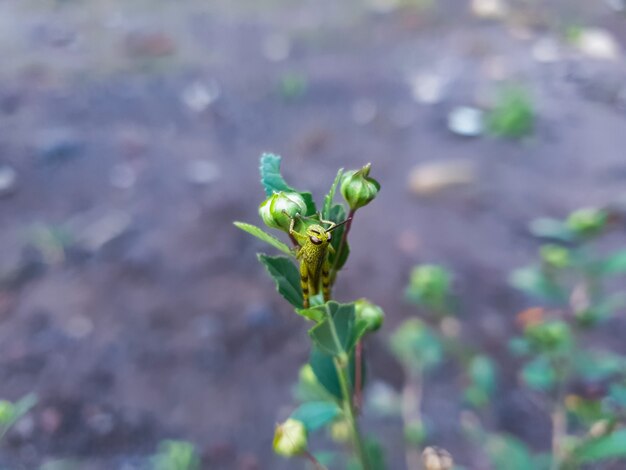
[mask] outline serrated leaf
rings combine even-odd
[[[300,277],[299,270],[290,259],[282,256],[278,256],[274,257],[262,254],[258,254],[258,258],[265,267],[270,275],[274,280],[278,291],[291,305],[298,309],[303,308],[303,300],[302,291],[300,287]]]
[[[319,429],[335,420],[342,412],[335,402],[324,401],[316,401],[312,402],[308,402],[301,405],[292,413],[291,418],[301,421],[305,426],[308,432],[312,432]]]
[[[353,330],[355,313],[354,304],[341,304],[331,301],[325,304],[326,312],[325,319],[309,331],[309,335],[315,343],[323,352],[333,355],[338,355],[344,352],[349,352],[352,346]],[[334,327],[337,338],[333,333],[331,321],[334,323]]]
[[[391,349],[395,356],[407,367],[419,370],[427,370],[439,364],[443,358],[443,347],[437,335],[423,322],[417,318],[413,318],[404,322],[394,333],[391,338]]]
[[[335,178],[328,193],[324,199],[324,203],[322,213],[322,218],[326,220],[331,220],[331,212],[333,205],[333,201],[336,191],[336,189],[340,181],[343,172],[343,168],[339,169]]]
[[[235,221],[234,225],[244,231],[267,243],[288,255],[293,255],[293,253],[287,245],[279,240],[273,236],[267,233],[260,228],[251,224]]]
[[[626,457],[626,429],[621,429],[609,435],[593,440],[582,445],[574,451],[574,456],[577,461],[581,463],[586,463],[595,462],[608,459],[612,459]]]
[[[271,153],[263,153],[260,159],[260,168],[261,182],[268,197],[277,192],[281,191],[292,192],[297,192],[296,190],[289,186],[283,178],[280,171],[281,157]]]

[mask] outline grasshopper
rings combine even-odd
[[[332,231],[348,222],[350,218],[338,224],[319,218],[320,224],[325,224],[330,226],[326,230],[322,225],[312,224],[306,228],[305,235],[294,230],[296,218],[292,217],[288,233],[300,244],[297,250],[296,258],[300,260],[300,281],[303,297],[303,308],[309,308],[309,295],[316,295],[319,291],[321,281],[324,302],[330,300],[331,291],[330,270],[330,263],[328,259],[328,254],[334,254],[335,250],[330,243],[332,238]],[[305,217],[295,215],[301,219]]]

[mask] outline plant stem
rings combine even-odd
[[[316,470],[329,470],[317,460],[314,455],[307,451],[305,451],[302,455],[311,462]]]
[[[353,445],[363,470],[370,470],[369,460],[361,437],[356,418],[352,393],[350,391],[348,375],[349,363],[349,356],[339,338],[332,315],[328,309],[326,309],[328,319],[331,332],[336,348],[340,353],[333,358],[342,394],[342,407],[350,428]]]
[[[362,407],[362,363],[363,347],[362,342],[360,339],[355,346],[355,373],[354,396],[354,404],[357,414],[360,414]]]
[[[402,402],[401,411],[403,423],[406,430],[410,429],[410,426],[418,426],[423,428],[421,409],[423,390],[423,375],[421,370],[406,370],[407,381],[402,390]],[[407,446],[405,456],[407,468],[412,469],[420,468],[421,456],[420,450],[417,445],[411,443]]]

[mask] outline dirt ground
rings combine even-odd
[[[31,469],[57,458],[79,459],[77,468],[89,470],[141,469],[162,438],[189,439],[202,452],[205,469],[304,469],[304,463],[276,458],[271,452],[272,427],[293,409],[292,387],[308,353],[305,325],[277,294],[254,254],[264,247],[231,225],[232,219],[258,223],[257,206],[264,196],[258,180],[258,157],[264,150],[282,154],[286,179],[322,199],[338,167],[355,168],[372,161],[372,175],[382,183],[381,196],[354,219],[351,260],[337,285],[337,299],[349,300],[366,295],[388,314],[381,337],[368,344],[371,378],[399,387],[403,376],[386,351],[385,339],[396,325],[416,311],[402,299],[410,268],[418,262],[442,263],[454,271],[465,330],[470,340],[496,354],[504,371],[512,370],[506,346],[516,312],[529,302],[507,285],[507,273],[531,260],[538,244],[527,231],[527,223],[537,216],[563,216],[575,208],[624,200],[626,175],[626,69],[623,59],[595,60],[564,46],[554,60],[536,60],[536,41],[557,38],[567,25],[603,27],[626,51],[626,18],[599,1],[517,2],[507,20],[487,20],[472,15],[465,0],[441,0],[432,9],[420,9],[416,1],[383,12],[384,2],[248,0],[168,1],[62,0],[44,2],[0,0],[0,163],[17,171],[15,187],[0,197],[0,398],[16,399],[32,390],[40,398],[35,410],[15,427],[0,448],[0,464],[14,470]],[[520,80],[531,90],[538,116],[534,135],[520,143],[485,137],[471,139],[455,136],[446,127],[446,115],[456,105],[482,106],[500,79]],[[424,415],[435,425],[438,444],[448,447],[467,468],[477,468],[474,452],[458,433],[457,376],[452,370],[430,377]],[[488,419],[495,429],[508,430],[542,450],[547,447],[549,424],[524,393],[514,390],[515,374],[504,372],[505,388]],[[407,189],[407,173],[417,165],[444,160],[471,165],[475,179],[467,186],[419,198]],[[365,414],[365,428],[383,438],[392,469],[403,469],[400,422]],[[411,94],[411,78],[420,73],[436,74],[447,84],[436,104],[418,103]],[[617,342],[626,332],[626,324],[618,322],[606,338]]]

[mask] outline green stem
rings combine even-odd
[[[332,336],[337,350],[342,352],[333,358],[338,377],[342,395],[342,407],[350,428],[352,442],[363,470],[370,470],[369,461],[358,426],[354,407],[353,396],[350,390],[348,378],[349,357],[340,340],[331,313],[327,309],[327,315]]]

